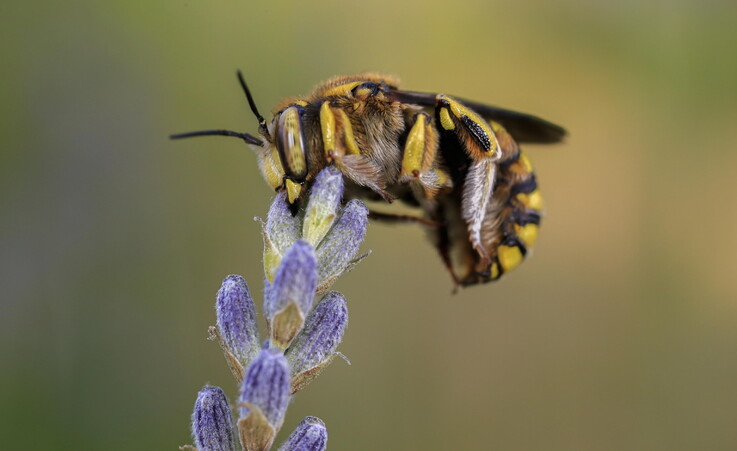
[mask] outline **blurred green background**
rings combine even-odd
[[[205,340],[207,326],[214,322],[213,300],[224,275],[242,273],[260,297],[262,245],[254,216],[264,216],[272,194],[260,177],[254,155],[238,140],[217,138],[170,142],[167,134],[204,128],[257,129],[233,73],[242,68],[264,114],[284,96],[299,94],[332,75],[370,70],[399,75],[407,89],[445,92],[537,114],[566,126],[571,134],[566,143],[555,147],[529,146],[548,209],[534,256],[502,281],[450,294],[451,282],[421,230],[411,226],[371,225],[365,245],[374,254],[335,286],[348,297],[351,319],[342,349],[353,365],[337,362],[292,402],[284,428],[288,433],[304,415],[319,415],[328,425],[331,450],[708,450],[737,450],[737,210],[734,197],[737,187],[737,57],[737,6],[733,1],[595,2],[582,1],[484,2],[298,2],[191,1],[5,2],[1,7],[0,156],[0,441],[3,449],[88,450],[170,450],[189,442],[189,416],[197,391],[207,382],[223,386],[231,399],[238,394],[217,346]]]

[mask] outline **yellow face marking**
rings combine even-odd
[[[329,155],[336,150],[336,123],[335,116],[327,101],[321,105],[320,114],[320,120],[323,142],[324,150],[330,161]]]
[[[523,226],[515,225],[515,231],[519,239],[522,240],[527,247],[530,248],[535,244],[538,234],[539,229],[537,225],[531,223]]]
[[[539,189],[537,189],[529,194],[521,193],[517,194],[517,199],[527,207],[536,210],[541,211],[543,208],[543,200],[541,195]]]
[[[346,96],[350,95],[351,90],[357,86],[363,83],[361,82],[351,82],[334,87],[329,89],[321,94],[327,97],[332,96]]]
[[[346,149],[346,153],[350,155],[360,155],[360,151],[357,143],[354,136],[351,123],[349,118],[345,112],[341,109],[337,109],[338,113],[341,117],[341,123],[343,127],[343,135],[345,143]]]
[[[451,118],[449,113],[448,108],[441,108],[439,112],[440,119],[441,125],[445,130],[455,130],[455,123]]]
[[[499,262],[501,266],[505,272],[509,271],[513,269],[520,264],[523,258],[522,252],[519,247],[515,246],[508,246],[502,245],[498,247],[498,256]]]
[[[301,193],[302,188],[302,184],[295,182],[291,180],[287,179],[285,182],[287,191],[287,195],[289,203],[292,204],[298,199]]]
[[[263,175],[269,186],[270,186],[274,189],[281,187],[283,182],[284,172],[276,148],[271,148],[271,150],[259,159],[260,167]]]
[[[417,119],[410,131],[405,145],[401,171],[400,175],[412,175],[417,178],[420,174],[422,169],[422,163],[425,150],[425,121],[423,116],[417,116]]]

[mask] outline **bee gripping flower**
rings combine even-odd
[[[205,386],[198,394],[192,417],[192,433],[196,448],[200,451],[236,451],[235,434],[229,405],[223,390],[214,386]]]
[[[342,339],[348,320],[347,304],[345,299],[338,291],[331,291],[319,302],[309,315],[304,328],[294,340],[285,354],[290,366],[292,374],[292,393],[299,391],[319,374],[321,370],[331,362],[335,355],[336,350]]]
[[[339,209],[343,192],[343,178],[339,171],[333,166],[329,166],[318,174],[311,190],[309,200],[306,209],[303,226],[303,236],[312,246],[317,246],[331,228],[336,217]]]
[[[304,418],[284,443],[280,446],[279,451],[324,451],[327,447],[327,430],[323,422],[318,418],[309,416]]]
[[[272,342],[283,349],[287,347],[290,342],[303,326],[305,317],[311,308],[314,298],[317,281],[317,264],[313,248],[310,244],[303,240],[298,240],[286,253],[277,271],[273,284],[267,286],[265,294],[265,312],[270,324]]]
[[[325,292],[339,276],[351,268],[361,243],[364,239],[368,222],[368,209],[362,201],[353,199],[346,204],[340,217],[325,238],[317,248],[316,253],[318,264],[319,293]]]
[[[247,450],[268,450],[273,442],[275,435],[282,426],[284,418],[290,399],[290,384],[288,363],[280,350],[272,348],[261,351],[252,364],[248,368],[242,386],[240,401],[240,417],[238,424],[241,440]]]
[[[344,177],[333,167],[327,167],[318,174],[304,203],[289,206],[285,193],[278,193],[272,203],[265,222],[261,220],[264,249],[263,259],[265,276],[264,309],[268,331],[264,346],[260,345],[254,302],[244,277],[232,275],[225,278],[216,297],[217,326],[210,327],[211,340],[217,338],[232,372],[241,389],[237,405],[239,418],[234,429],[227,400],[221,389],[207,386],[199,393],[192,419],[192,429],[198,451],[235,451],[236,432],[245,451],[269,451],[282,425],[292,395],[312,380],[338,355],[337,348],[342,340],[348,318],[345,298],[339,292],[327,292],[334,281],[364,257],[355,257],[366,232],[369,211],[364,203],[354,199],[343,205]],[[307,416],[279,449],[285,451],[321,451],[327,448],[327,432],[321,420]],[[195,450],[190,446],[183,446],[183,450]],[[323,298],[313,307],[316,298]]]
[[[242,276],[236,275],[229,275],[223,281],[217,294],[216,305],[217,326],[223,343],[229,352],[243,365],[247,365],[260,349],[260,341],[256,319],[255,305],[246,282]]]

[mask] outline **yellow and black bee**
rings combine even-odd
[[[298,206],[307,186],[322,168],[332,164],[345,176],[348,196],[390,202],[397,199],[424,212],[424,217],[414,220],[427,224],[433,241],[456,284],[468,285],[495,280],[518,265],[535,243],[541,218],[542,200],[530,160],[519,149],[518,142],[551,143],[560,141],[566,133],[563,128],[537,117],[440,94],[431,94],[400,90],[396,79],[372,73],[335,77],[317,86],[309,96],[285,99],[275,110],[272,121],[267,122],[259,113],[242,75],[238,71],[238,79],[259,122],[259,137],[227,130],[209,130],[173,135],[172,138],[212,135],[240,137],[257,152],[261,171],[268,184],[278,191],[286,190],[289,203]],[[374,214],[377,218],[411,220],[408,216]]]

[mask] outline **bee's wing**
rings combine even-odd
[[[533,115],[500,108],[460,98],[455,98],[482,116],[500,123],[512,136],[517,142],[538,143],[553,143],[561,141],[566,134],[565,128]],[[392,90],[389,95],[393,99],[404,103],[408,103],[431,107],[435,106],[436,94],[397,90]]]

